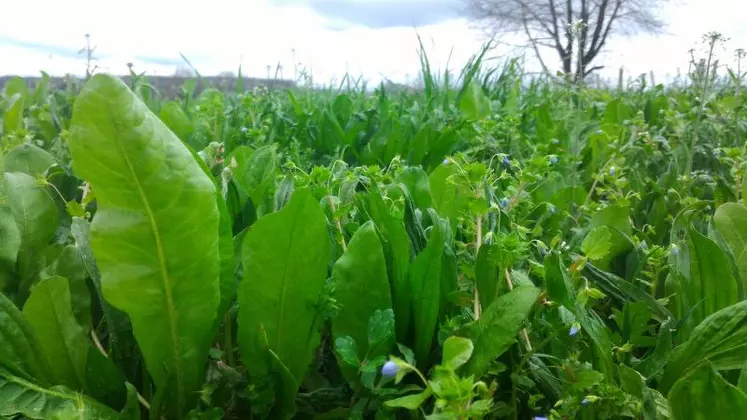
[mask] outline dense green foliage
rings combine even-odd
[[[64,89],[51,89],[45,80],[31,89],[19,78],[8,83],[0,96],[0,292],[0,417],[43,419],[204,419],[372,418],[737,419],[747,407],[747,211],[744,203],[747,109],[739,78],[725,84],[695,77],[691,87],[632,86],[625,90],[599,90],[538,80],[526,83],[516,65],[485,72],[478,55],[455,80],[435,76],[422,56],[424,89],[412,92],[371,91],[345,83],[339,88],[221,92],[208,88],[195,93],[200,80],[188,81],[179,99],[163,99],[139,76],[129,85],[103,74]]]

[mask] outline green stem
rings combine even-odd
[[[230,367],[235,367],[236,363],[233,346],[232,331],[233,326],[232,319],[228,312],[224,317],[224,341],[223,345],[226,356],[227,362]]]

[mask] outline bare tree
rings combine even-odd
[[[478,21],[487,25],[495,33],[519,33],[525,36],[544,70],[549,72],[540,48],[548,48],[554,51],[560,59],[563,73],[573,77],[575,81],[580,81],[596,70],[604,67],[599,65],[591,66],[594,60],[603,49],[611,34],[630,35],[637,33],[660,33],[666,24],[656,13],[667,0],[466,0],[469,14]]]

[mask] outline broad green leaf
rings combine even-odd
[[[90,330],[92,325],[91,304],[91,298],[87,283],[88,273],[85,265],[75,245],[68,245],[63,248],[58,256],[51,262],[47,261],[48,265],[42,272],[42,276],[52,276],[56,275],[65,278],[69,281],[69,285],[71,297],[72,309],[76,319],[86,332]]]
[[[478,377],[484,373],[492,361],[501,355],[515,343],[520,329],[537,300],[540,290],[534,287],[526,286],[516,287],[516,288],[495,300],[491,305],[484,309],[480,318],[470,329],[470,337],[474,347],[474,353],[465,366],[465,371]]]
[[[644,377],[635,370],[624,365],[618,365],[618,375],[620,379],[621,388],[626,392],[640,399],[643,403],[643,418],[646,420],[658,420],[656,403],[650,389],[646,386]]]
[[[720,310],[709,316],[693,329],[688,340],[677,348],[672,355],[659,384],[659,389],[666,393],[672,387],[675,382],[703,360],[708,359],[717,370],[732,370],[741,369],[745,360],[747,360],[747,301],[743,301],[736,304]]]
[[[442,352],[442,364],[451,369],[455,370],[467,363],[473,353],[474,347],[472,342],[470,339],[456,336],[452,336],[444,340]]]
[[[410,282],[413,300],[411,304],[413,309],[414,331],[414,343],[413,350],[421,368],[427,366],[432,344],[437,327],[440,307],[440,284],[442,257],[445,240],[443,229],[439,222],[433,225],[427,245],[415,259],[410,269]]]
[[[743,286],[743,289],[747,289],[747,208],[739,203],[725,203],[718,207],[714,215],[713,220],[714,226],[726,241],[734,257]]]
[[[203,378],[213,326],[219,303],[219,254],[218,247],[219,213],[216,203],[214,184],[201,168],[185,145],[116,77],[98,74],[89,79],[75,102],[69,142],[75,172],[90,183],[97,197],[97,210],[91,225],[91,244],[101,276],[102,292],[107,301],[128,314],[138,343],[156,387],[163,394],[167,412],[176,417],[184,417],[196,400]]]
[[[3,114],[3,133],[7,134],[15,131],[23,127],[23,113],[25,102],[24,97],[19,94],[14,94],[8,99],[6,108]]]
[[[6,155],[4,172],[18,172],[27,174],[35,177],[43,173],[51,166],[55,163],[54,157],[46,151],[32,144],[25,143],[10,150]]]
[[[16,222],[21,238],[21,246],[18,256],[18,264],[21,281],[19,296],[21,302],[27,297],[28,291],[40,268],[37,263],[43,250],[54,236],[58,222],[58,213],[56,205],[46,187],[40,184],[32,176],[22,173],[13,172],[5,174],[5,185],[10,210]]]
[[[51,368],[34,333],[32,328],[21,312],[10,300],[0,293],[0,344],[0,366],[14,375],[45,385],[52,384],[54,381]]]
[[[419,408],[432,394],[431,389],[427,389],[421,392],[390,400],[384,402],[384,405],[391,408],[404,408],[410,410],[415,410]]]
[[[168,101],[162,105],[159,113],[159,117],[168,128],[180,139],[185,143],[189,143],[191,136],[194,131],[194,127],[191,121],[180,105],[180,104],[174,101]]]
[[[408,190],[413,200],[416,207],[424,211],[428,208],[432,206],[432,202],[430,186],[428,174],[421,167],[407,167],[396,176],[396,181],[402,183]]]
[[[244,165],[240,166],[234,170],[234,179],[239,187],[250,197],[256,208],[259,208],[268,198],[268,194],[271,194],[274,188],[276,172],[276,154],[274,146],[265,146],[255,150],[247,160]]]
[[[394,345],[394,336],[388,337],[387,342],[373,349],[369,348],[368,330],[369,320],[375,312],[391,309],[392,305],[390,289],[387,278],[386,263],[381,243],[376,233],[373,222],[369,221],[360,227],[352,237],[344,254],[336,261],[332,273],[335,292],[334,296],[341,308],[338,314],[332,321],[332,333],[335,338],[349,336],[353,338],[358,347],[358,358],[362,360],[367,357],[372,358],[381,355],[388,355]],[[355,384],[359,382],[356,370],[343,368],[342,371],[348,381]]]
[[[387,276],[389,280],[394,304],[395,322],[398,341],[404,342],[408,336],[412,318],[412,291],[408,275],[410,264],[410,243],[403,222],[392,215],[378,191],[374,190],[367,195],[367,210],[371,219],[375,224],[380,237],[387,265]]]
[[[3,238],[0,241],[0,265],[5,265],[9,267],[15,266],[19,252],[21,248],[21,234],[13,216],[8,208],[4,206],[0,206],[0,238]]]
[[[481,120],[490,114],[490,101],[484,93],[480,84],[472,80],[468,85],[463,88],[458,103],[459,109],[463,116],[471,120]]]
[[[482,308],[486,308],[497,298],[498,292],[501,288],[503,276],[501,272],[501,268],[499,264],[499,259],[494,255],[500,252],[500,248],[495,244],[486,244],[479,249],[475,263],[475,276],[476,284],[479,294],[479,300]]]
[[[141,373],[141,356],[134,338],[130,321],[125,313],[110,305],[103,297],[101,283],[101,277],[90,244],[90,224],[84,219],[74,216],[71,226],[71,234],[75,240],[75,246],[88,274],[92,280],[98,300],[98,305],[101,309],[107,327],[108,345],[112,359],[122,370],[127,378],[134,381]]]
[[[67,278],[57,276],[47,278],[35,285],[23,309],[23,313],[38,338],[42,351],[51,365],[56,383],[78,391],[83,391],[103,401],[123,404],[125,397],[124,381],[110,362],[91,345],[83,329],[77,322],[73,314]]]
[[[690,249],[690,267],[689,278],[680,277],[682,283],[680,287],[681,292],[680,297],[683,307],[693,308],[692,317],[693,321],[697,323],[719,310],[737,302],[739,298],[738,284],[735,278],[728,258],[722,249],[714,242],[691,227],[689,231],[689,238],[688,245]]]
[[[705,361],[686,376],[679,380],[672,388],[668,395],[670,410],[673,420],[700,420],[733,419],[740,418],[747,410],[747,395],[739,389],[722,378],[711,363]]]
[[[118,413],[111,408],[91,398],[72,391],[62,386],[55,386],[48,389],[1,371],[0,373],[0,416],[11,418],[21,415],[26,418],[43,420],[64,419],[92,420],[109,419],[116,419],[120,418]]]
[[[440,216],[450,219],[452,231],[456,232],[456,227],[458,222],[458,218],[466,207],[468,198],[469,186],[466,179],[459,171],[455,164],[441,164],[430,173],[429,179],[432,198],[433,206]]]
[[[23,78],[19,76],[15,76],[7,80],[4,84],[4,95],[9,98],[17,94],[18,94],[25,98],[28,96],[28,88],[26,82]]]
[[[331,250],[326,218],[320,206],[307,188],[296,190],[288,204],[280,211],[267,215],[256,222],[245,235],[242,252],[243,278],[238,291],[239,310],[238,315],[239,334],[238,339],[243,358],[250,377],[260,377],[272,372],[268,350],[272,350],[290,373],[296,383],[300,383],[305,376],[314,351],[320,340],[318,329],[322,320],[317,306],[325,286]]]

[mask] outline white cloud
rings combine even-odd
[[[398,81],[412,80],[419,70],[416,35],[414,28],[398,27],[374,29],[323,16],[299,2],[274,3],[269,0],[216,0],[191,4],[173,0],[131,0],[125,3],[97,0],[32,0],[24,2],[11,2],[3,6],[4,16],[34,16],[32,25],[29,19],[5,19],[0,27],[0,73],[34,74],[43,69],[56,75],[68,72],[82,73],[86,67],[84,61],[23,47],[10,45],[2,40],[9,39],[76,49],[84,45],[84,33],[90,33],[101,57],[99,64],[105,72],[125,73],[127,62],[133,62],[138,70],[161,74],[173,74],[174,66],[154,64],[136,57],[153,57],[178,60],[182,52],[205,74],[234,71],[242,64],[244,74],[260,77],[267,75],[267,66],[283,65],[283,77],[293,77],[293,49],[296,61],[312,71],[316,81],[324,83],[341,77],[346,71],[375,83],[383,77]],[[658,77],[676,73],[678,67],[686,72],[689,49],[694,47],[704,31],[717,30],[732,38],[727,48],[747,47],[747,31],[743,30],[740,20],[747,12],[747,5],[741,0],[692,0],[686,6],[666,9],[672,35],[612,40],[603,58],[607,66],[602,75],[614,79],[621,64],[626,68],[626,74],[637,74],[653,70]],[[471,29],[465,19],[452,19],[440,23],[419,28],[434,66],[443,69],[451,52],[450,68],[458,68],[481,46],[482,34]],[[724,60],[732,56],[724,52]],[[509,51],[502,47],[497,53]]]

